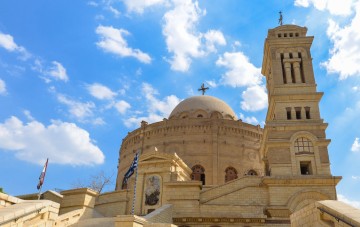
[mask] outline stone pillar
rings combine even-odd
[[[291,84],[292,82],[291,70],[291,66],[289,62],[284,62],[284,65],[286,77],[287,84]]]
[[[302,83],[300,68],[300,63],[298,62],[294,62],[293,64],[295,76],[295,82],[298,83]]]

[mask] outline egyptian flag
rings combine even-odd
[[[126,184],[128,180],[133,174],[138,165],[139,152],[137,152],[131,165],[127,172],[125,173],[124,177],[123,184]]]
[[[43,184],[44,182],[45,177],[48,163],[48,158],[44,166],[39,178],[39,182],[37,186],[38,191],[39,190]]]

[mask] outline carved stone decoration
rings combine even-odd
[[[149,176],[146,181],[145,198],[145,205],[153,206],[157,204],[158,204],[159,200],[160,190],[160,180],[159,176]]]

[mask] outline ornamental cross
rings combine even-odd
[[[202,87],[198,89],[198,91],[202,91],[202,95],[204,95],[207,89],[208,91],[209,87],[205,87],[204,84],[204,83],[200,86]]]
[[[279,13],[279,18],[278,22],[281,27],[283,24],[283,18],[281,10]]]

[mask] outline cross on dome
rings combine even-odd
[[[198,90],[198,91],[202,91],[202,95],[204,95],[206,91],[207,89],[208,91],[209,87],[205,87],[203,82],[201,86]]]

